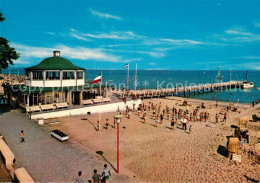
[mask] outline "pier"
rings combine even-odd
[[[225,82],[209,84],[202,84],[191,86],[186,86],[169,88],[157,89],[147,89],[137,90],[119,91],[119,94],[133,97],[142,98],[159,98],[169,96],[182,96],[187,97],[185,96],[195,95],[203,93],[219,91],[226,89],[236,88],[240,88],[243,82],[241,81],[231,81],[229,82]]]

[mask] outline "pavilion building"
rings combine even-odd
[[[7,95],[9,105],[17,104],[26,109],[31,106],[39,106],[53,104],[65,103],[69,106],[76,105],[83,105],[85,100],[93,99],[99,95],[104,96],[108,96],[107,90],[104,90],[104,87],[101,88],[98,84],[91,85],[90,83],[86,83],[85,78],[85,69],[81,67],[76,66],[68,60],[60,56],[60,51],[53,51],[53,56],[45,59],[41,61],[38,65],[32,66],[25,69],[28,78],[25,84],[19,85],[12,85],[4,86],[6,95]]]

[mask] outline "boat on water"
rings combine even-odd
[[[246,70],[246,79],[242,84],[242,88],[245,89],[253,88],[254,86],[254,82],[249,82],[248,79],[248,70]]]
[[[260,87],[258,87],[257,90],[260,90]]]
[[[253,88],[254,86],[254,82],[250,82],[246,81],[242,83],[242,88],[245,89]],[[260,89],[260,88],[259,87],[259,89]]]

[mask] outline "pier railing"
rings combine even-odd
[[[225,89],[237,88],[241,87],[242,83],[242,81],[229,81],[231,82],[226,82],[207,84],[202,84],[190,86],[185,86],[168,88],[148,89],[130,90],[126,90],[128,91],[122,90],[118,91],[119,94],[130,96],[145,97],[149,98],[150,97],[162,97],[167,95],[172,94],[172,96],[176,95],[180,96],[182,92],[184,96],[193,94],[194,95],[207,92],[219,91]]]

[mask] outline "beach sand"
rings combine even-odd
[[[258,113],[260,110],[252,107],[248,104],[235,104],[241,112],[229,112],[227,122],[222,122],[223,115],[220,115],[220,122],[213,127],[206,127],[206,124],[213,124],[215,121],[215,114],[219,112],[229,104],[220,102],[217,109],[214,101],[209,101],[193,99],[186,99],[190,105],[189,110],[193,111],[202,102],[206,105],[206,109],[200,109],[199,112],[206,111],[210,113],[210,118],[209,122],[192,122],[187,126],[192,125],[192,133],[188,135],[188,132],[181,129],[180,121],[175,130],[170,129],[170,121],[165,119],[157,128],[155,125],[155,121],[151,119],[152,111],[147,111],[147,120],[144,125],[142,115],[138,116],[136,112],[131,112],[131,118],[127,119],[125,115],[125,111],[122,111],[122,121],[120,125],[120,174],[124,174],[130,177],[134,177],[137,181],[158,182],[171,182],[175,181],[190,182],[245,182],[248,178],[260,181],[260,167],[250,155],[242,150],[238,153],[242,156],[242,162],[240,163],[230,160],[225,157],[225,150],[227,142],[227,137],[234,135],[234,129],[230,125],[238,125],[239,118],[244,117],[251,119],[253,114]],[[96,155],[96,151],[103,151],[106,159],[116,168],[116,150],[117,130],[110,126],[105,130],[105,120],[109,119],[111,125],[113,125],[113,118],[118,112],[101,114],[101,131],[95,131],[96,123],[99,118],[99,114],[95,114],[80,116],[74,116],[48,120],[51,121],[59,121],[59,124],[46,125],[50,130],[55,129],[59,129],[68,134],[71,142],[85,150]],[[162,110],[167,104],[172,110],[172,107],[187,109],[183,106],[176,105],[176,100],[183,100],[179,97],[169,97],[165,99],[147,99],[142,101],[146,104],[152,102],[156,104],[162,103]],[[260,136],[260,125],[255,123],[249,124],[250,141],[250,145],[242,145],[241,149],[250,149],[251,145],[255,143]],[[92,167],[101,171],[103,165],[96,165],[99,167]],[[111,172],[115,175],[115,170]]]

